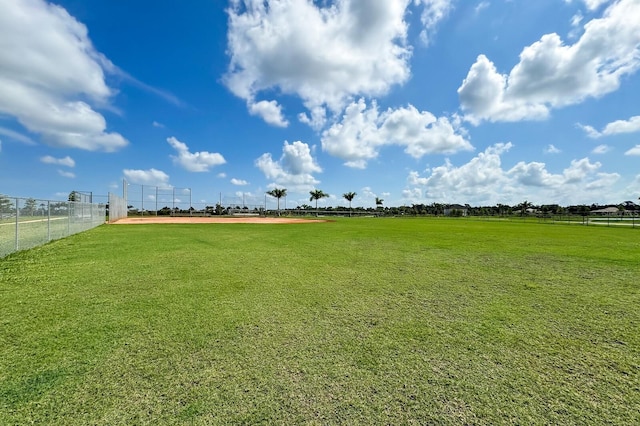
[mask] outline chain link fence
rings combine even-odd
[[[148,215],[167,216],[202,216],[228,214],[262,214],[268,209],[276,210],[277,200],[264,194],[254,194],[246,192],[237,192],[233,194],[213,193],[195,198],[191,188],[169,187],[163,187],[130,183],[123,180],[123,198],[126,203],[128,216],[144,216]],[[286,198],[282,198],[280,206],[286,206]],[[110,210],[113,203],[109,200]]]
[[[123,198],[126,203],[128,216],[199,216],[222,215],[265,215],[284,214],[301,215],[310,214],[311,206],[299,204],[296,199],[284,197],[278,199],[265,193],[255,193],[239,191],[234,193],[213,192],[206,194],[194,194],[191,188],[179,187],[164,187],[131,183],[123,180]],[[109,201],[110,208],[115,203]],[[349,214],[349,210],[345,210],[345,214]]]
[[[93,228],[105,223],[106,213],[106,205],[101,203],[96,204],[83,202],[40,200],[42,199],[12,197],[0,195],[0,259],[16,251],[28,249]]]
[[[160,214],[173,214],[179,212],[188,212],[192,210],[192,192],[190,188],[167,187],[162,187],[129,183],[124,180],[124,189],[123,197],[126,201],[128,212],[132,215],[155,215]]]

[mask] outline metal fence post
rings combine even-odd
[[[19,249],[19,199],[15,197],[15,212],[16,210],[15,219],[15,250],[18,251]]]
[[[47,240],[50,241],[51,241],[51,214],[50,201],[47,201]]]

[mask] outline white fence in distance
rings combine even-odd
[[[128,214],[127,201],[123,198],[109,192],[109,223],[112,223],[122,218],[126,218]]]

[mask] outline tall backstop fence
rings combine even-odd
[[[0,258],[4,257],[13,252],[28,249],[96,227],[104,223],[106,216],[106,205],[81,202],[44,200],[29,198],[12,197],[0,195]]]
[[[170,216],[227,214],[244,213],[260,213],[266,210],[267,202],[273,204],[273,210],[276,210],[276,200],[264,194],[257,195],[245,192],[238,192],[234,194],[211,193],[202,197],[194,198],[191,188],[179,187],[163,187],[130,183],[123,180],[123,197],[125,201],[128,214],[136,216],[155,215],[170,215]],[[283,199],[284,205],[287,201]],[[112,205],[110,201],[110,210]]]
[[[128,211],[135,215],[155,215],[160,211],[169,213],[191,211],[192,209],[192,192],[190,188],[168,187],[164,187],[136,184],[129,183],[125,180],[123,183],[123,197],[126,201]]]

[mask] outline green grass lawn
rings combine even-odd
[[[343,218],[331,223],[287,225],[107,225],[0,259],[0,424],[319,424],[639,424],[640,412],[640,232],[632,229],[441,219]]]

